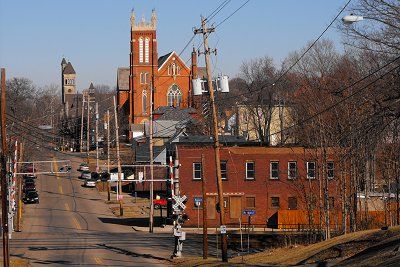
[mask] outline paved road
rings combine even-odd
[[[72,265],[95,266],[159,266],[169,265],[169,256],[171,255],[173,240],[170,234],[153,234],[134,232],[130,225],[122,225],[118,219],[114,217],[104,202],[100,197],[96,189],[82,188],[82,181],[78,180],[77,164],[82,160],[70,157],[73,162],[73,171],[70,175],[66,174],[60,175],[39,175],[37,185],[40,197],[40,204],[25,205],[25,211],[22,232],[13,234],[10,251],[12,255],[29,260],[33,266],[49,265],[54,266]],[[185,252],[192,255],[200,253],[201,242],[196,242],[192,249]],[[53,156],[54,159],[64,159],[69,158],[58,154]]]

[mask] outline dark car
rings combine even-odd
[[[23,202],[26,203],[39,203],[39,196],[37,192],[38,191],[28,191],[25,195],[23,199]]]
[[[32,174],[27,174],[23,176],[24,180],[31,179],[37,179],[37,176],[36,176]]]
[[[30,184],[31,183],[35,184],[35,180],[31,178],[26,178],[24,181],[24,186],[26,184]]]
[[[26,182],[24,185],[23,191],[26,193],[29,191],[36,191],[36,187],[34,181],[33,183],[31,182]]]

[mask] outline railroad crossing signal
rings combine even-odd
[[[186,204],[185,206],[184,201],[188,198],[184,195],[185,196],[180,196],[177,195],[173,196],[173,199],[175,203],[173,205],[173,209],[176,210],[182,210],[186,209]]]

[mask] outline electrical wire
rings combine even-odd
[[[227,17],[216,25],[214,28],[215,29],[221,25],[234,15],[236,13],[247,4],[250,0],[248,0],[245,2],[238,8]]]

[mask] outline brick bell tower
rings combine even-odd
[[[146,22],[144,15],[140,22],[136,22],[134,10],[131,13],[131,31],[130,54],[129,92],[129,122],[137,124],[149,120],[150,108],[150,91],[155,81],[158,74],[158,60],[157,47],[156,30],[157,18],[155,10],[153,9],[150,22]]]

